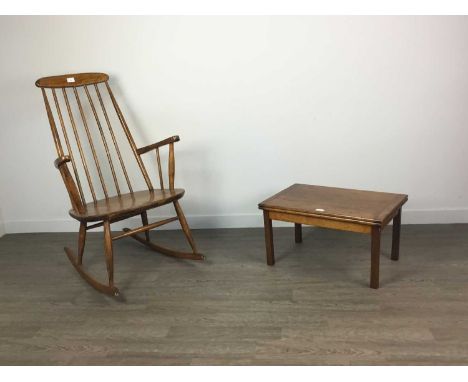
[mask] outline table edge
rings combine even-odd
[[[273,207],[263,205],[265,201],[258,204],[258,208],[265,211],[270,211],[287,213],[289,214],[303,216],[308,216],[316,218],[328,219],[346,222],[350,222],[357,223],[365,225],[378,225],[383,226],[387,224],[396,214],[399,209],[408,201],[408,195],[405,195],[405,198],[392,209],[390,213],[383,218],[379,219],[373,219],[359,218],[352,216],[341,215],[321,213],[318,214],[314,213],[303,212],[303,211],[287,209],[279,207],[271,206]]]

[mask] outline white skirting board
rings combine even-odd
[[[5,226],[3,220],[2,214],[2,210],[0,208],[0,237],[2,237],[6,232]]]
[[[258,213],[246,214],[218,215],[188,215],[187,219],[191,228],[196,229],[225,228],[238,228],[263,227],[263,219],[260,210]],[[402,224],[441,224],[468,223],[468,209],[413,210],[407,210],[403,209]],[[77,221],[71,218],[64,218],[55,220],[12,220],[4,222],[4,231],[9,234],[14,233],[45,232],[77,232],[79,225]],[[113,230],[119,230],[124,227],[136,227],[142,224],[138,216],[112,225]],[[181,229],[177,221],[158,229]],[[149,214],[149,222],[163,219],[170,216],[161,216]],[[292,226],[292,223],[279,222],[275,221],[273,224],[277,227],[284,226]],[[0,230],[2,229],[0,222]]]

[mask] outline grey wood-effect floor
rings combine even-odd
[[[370,258],[370,237],[366,235],[304,227],[304,243],[295,245],[293,228],[274,229],[277,264],[270,268],[265,263],[263,229],[198,230],[193,232],[199,248],[208,257],[205,262],[172,259],[151,251],[132,239],[125,239],[114,243],[116,284],[124,294],[124,301],[114,300],[95,291],[82,280],[69,263],[62,248],[66,244],[76,246],[76,233],[7,235],[0,239],[0,364],[71,364],[86,365],[105,364],[200,365],[295,365],[468,364],[468,225],[402,225],[400,262],[390,262],[391,229],[385,229],[383,237],[381,267],[381,289],[368,289]],[[90,271],[105,280],[101,233],[89,234],[84,260]],[[184,249],[185,243],[180,231],[151,232],[152,240]]]

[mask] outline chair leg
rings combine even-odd
[[[197,252],[196,246],[188,224],[185,217],[181,207],[177,200],[173,202],[177,215],[177,217],[180,223],[185,236],[193,252],[183,252],[170,249],[154,243],[150,241],[148,236],[144,238],[136,233],[128,235],[132,238],[138,241],[154,251],[161,253],[168,256],[179,258],[195,260],[204,260],[205,256]],[[124,228],[123,231],[127,232],[131,231],[127,228]],[[146,219],[142,215],[142,219]],[[146,220],[143,220],[144,225]]]
[[[191,247],[194,254],[197,253],[195,242],[193,238],[192,234],[181,207],[177,200],[173,202],[181,227]]]
[[[80,226],[79,234],[78,247],[77,265],[82,265],[82,261],[84,250],[86,238],[86,223],[81,221]]]
[[[109,221],[104,221],[103,228],[104,226],[104,247],[107,267],[109,284],[110,287],[113,287],[114,282],[113,275],[113,266],[114,268],[113,260],[113,247],[111,234],[110,223]]]
[[[145,210],[141,215],[142,224],[145,226],[146,225],[148,225],[148,218],[147,213]],[[145,235],[146,241],[150,241],[149,231],[145,231]]]
[[[119,296],[119,292],[118,288],[114,286],[113,279],[113,263],[112,240],[110,233],[110,222],[104,222],[104,245],[107,269],[108,271],[108,285],[104,284],[98,281],[92,276],[85,271],[82,265],[82,259],[85,245],[86,233],[86,223],[81,223],[80,228],[78,244],[78,256],[75,256],[73,251],[70,248],[66,247],[64,249],[71,263],[82,278],[94,288],[101,292],[111,296]]]
[[[134,239],[143,244],[152,250],[168,256],[177,258],[195,260],[205,260],[205,256],[201,254],[197,253],[187,252],[176,251],[156,244],[150,241],[150,242],[147,241],[142,237],[137,234],[133,234],[129,236],[129,237]],[[128,232],[130,230],[127,228],[123,228],[124,232]]]

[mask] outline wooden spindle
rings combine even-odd
[[[137,152],[137,148],[135,143],[132,137],[123,115],[117,102],[109,85],[106,80],[105,84],[117,114],[120,122],[136,159],[149,190],[153,190],[153,187],[143,162],[141,158]]]
[[[163,175],[162,173],[161,162],[160,157],[159,148],[156,148],[156,156],[158,168],[160,183],[161,190],[162,189],[164,189]]]
[[[175,169],[175,163],[174,148],[174,144],[170,142],[169,147],[169,161],[168,165],[169,179],[169,186],[170,190],[174,190]]]
[[[47,115],[49,120],[54,141],[58,156],[60,157],[64,156],[63,150],[61,145],[60,140],[56,126],[46,93],[44,88],[41,89],[42,92],[46,108]]]
[[[87,85],[84,86],[86,94],[94,115],[105,149],[112,174],[116,188],[117,193],[119,196],[121,195],[119,186],[112,160],[110,153],[104,133],[97,113],[93,102],[88,89]]]
[[[77,145],[85,172],[88,182],[88,183],[94,202],[97,202],[97,200],[92,182],[89,172],[86,159],[84,155],[81,143],[74,119],[73,114],[71,110],[70,103],[67,94],[66,89],[62,87],[62,92],[66,103],[67,109],[72,127]]]
[[[116,150],[119,160],[122,169],[130,192],[133,193],[133,191],[129,177],[124,163],[121,154],[115,135],[111,124],[103,101],[97,84],[94,84],[95,90],[97,95],[100,102],[101,107],[105,117],[106,123],[112,138],[115,150]]]
[[[80,113],[90,145],[93,156],[98,173],[104,194],[106,199],[108,199],[108,196],[106,187],[104,179],[101,170],[98,158],[95,149],[93,141],[89,130],[80,100],[78,92],[76,87],[73,87],[74,92],[75,96],[79,109]]]
[[[86,203],[79,176],[74,158],[70,143],[66,129],[58,100],[56,93],[55,88],[52,88],[53,97],[54,99],[56,108],[60,123],[62,128],[63,134],[71,161],[73,170],[75,175],[76,183],[77,181],[78,188],[83,205]]]

